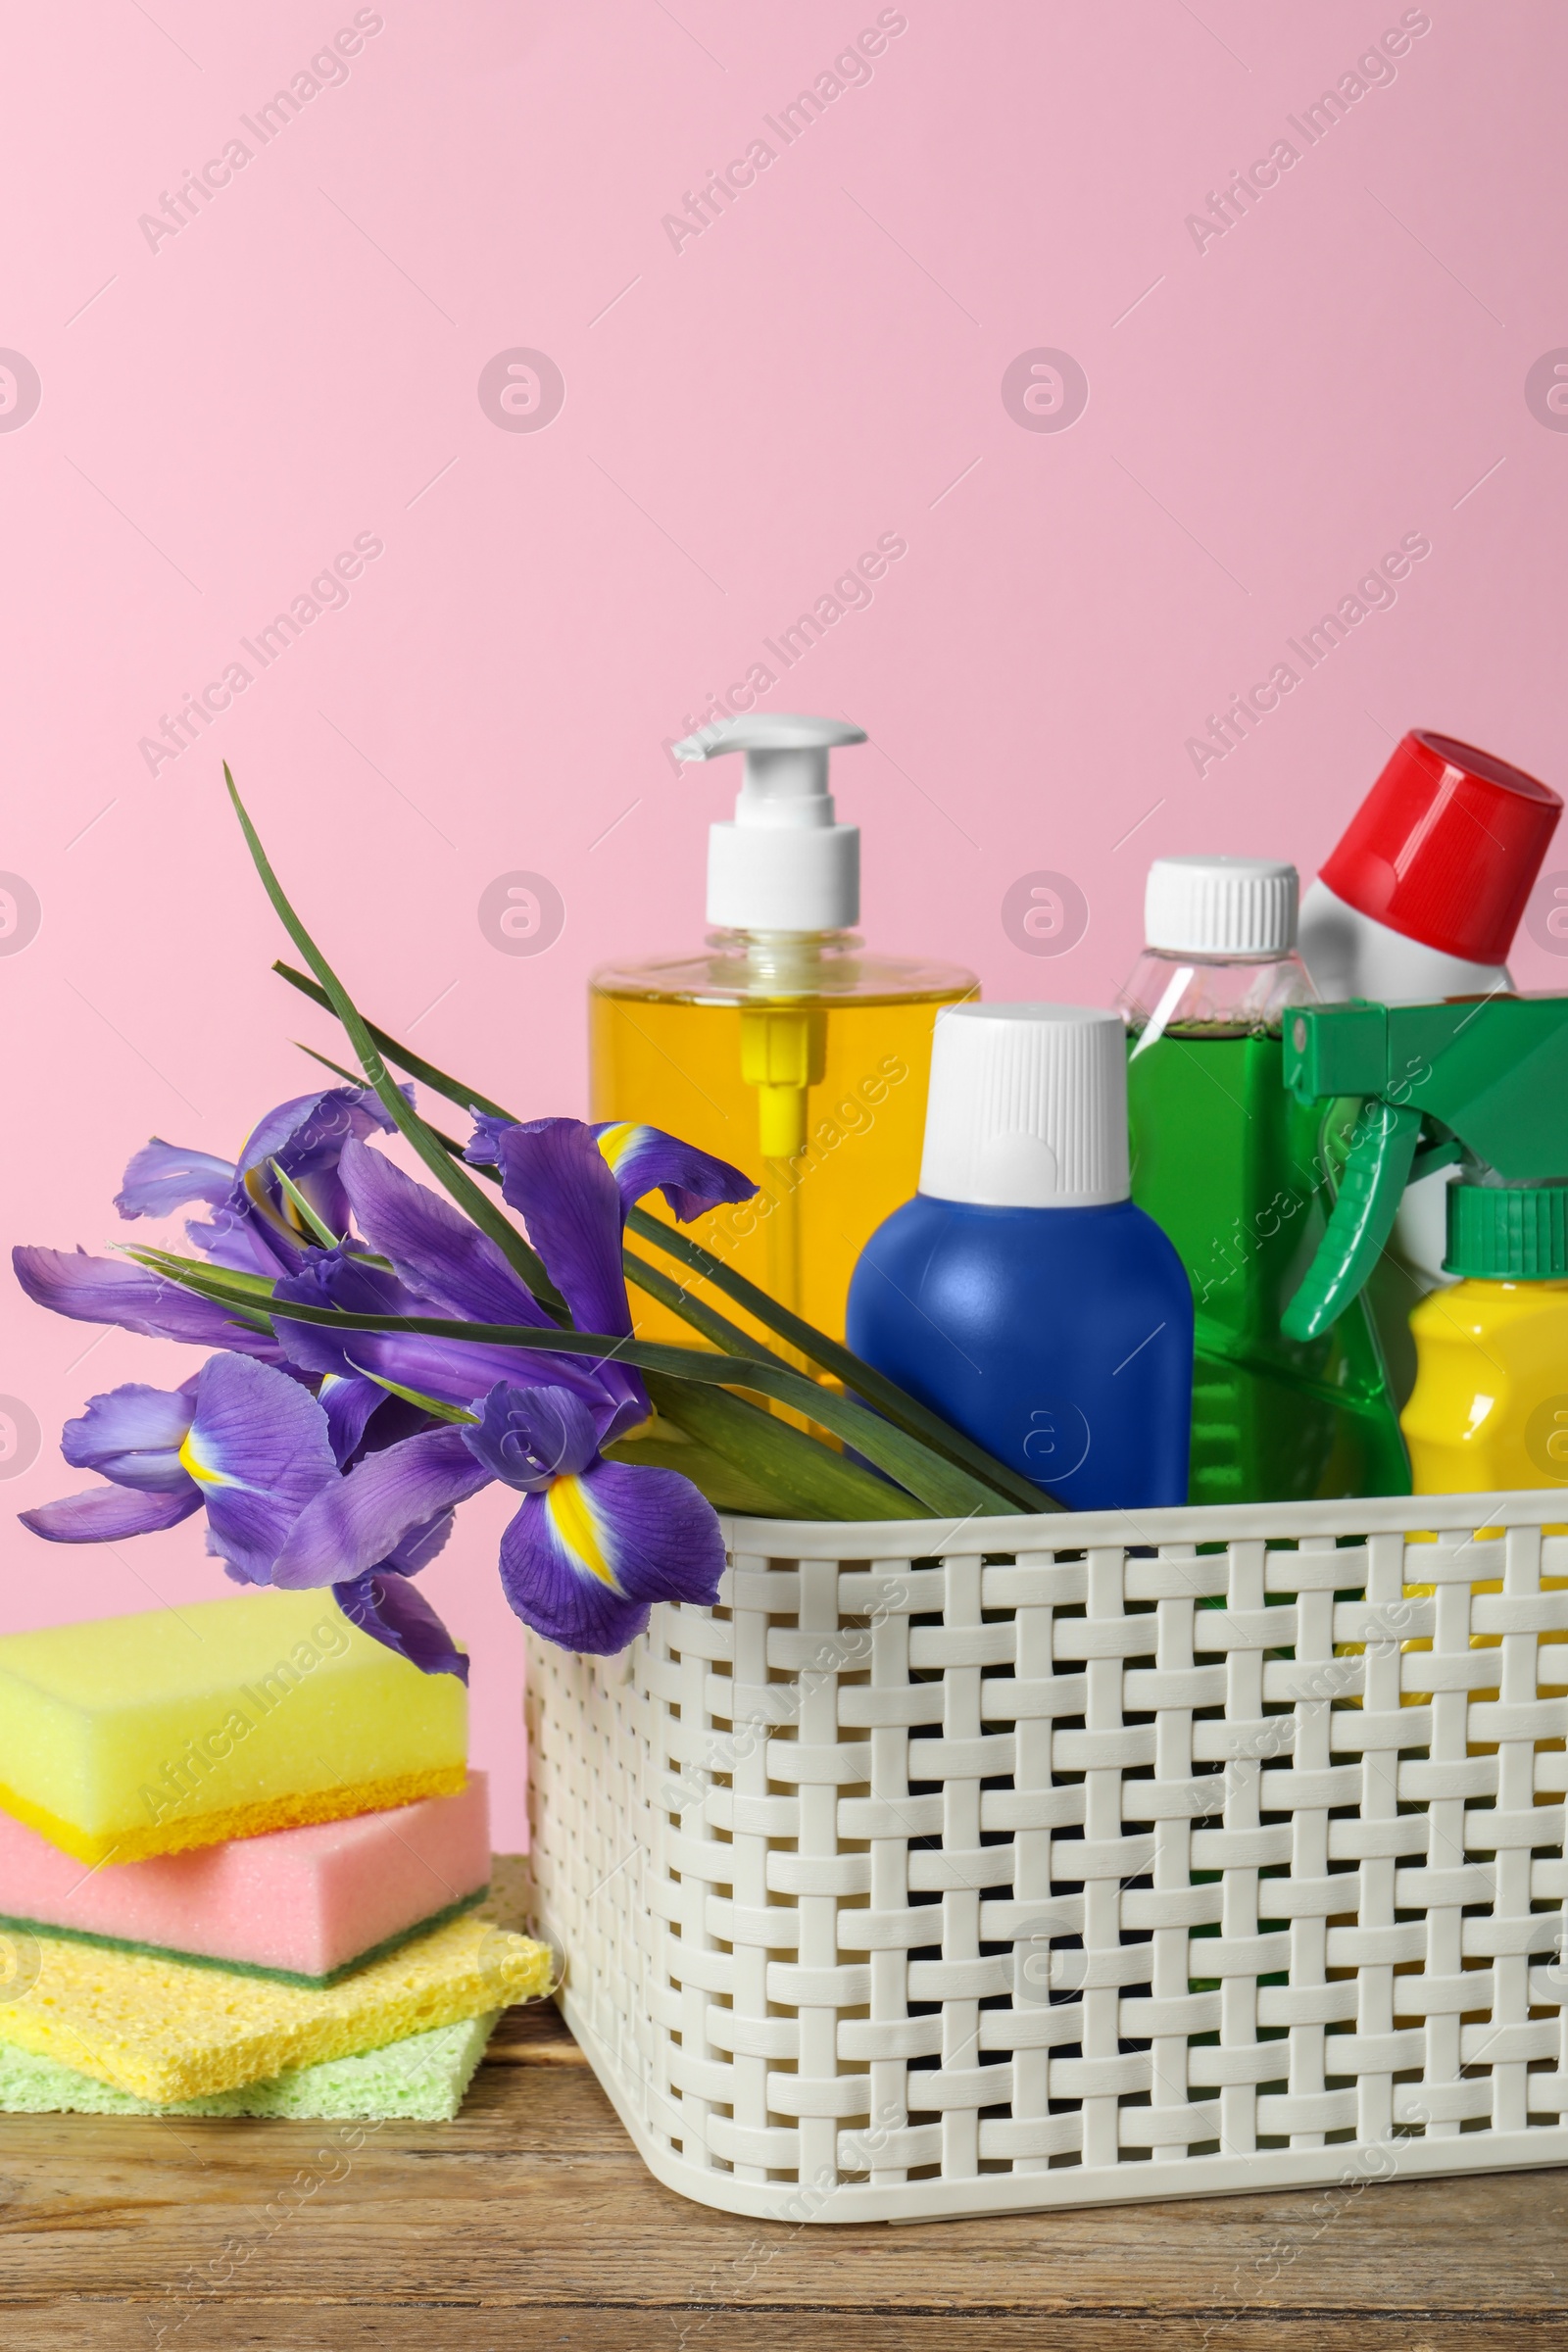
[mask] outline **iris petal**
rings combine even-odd
[[[395,1123],[369,1087],[337,1087],[289,1101],[269,1112],[251,1133],[240,1153],[237,1173],[252,1204],[267,1221],[296,1241],[306,1238],[299,1212],[283,1193],[270,1165],[274,1158],[334,1233],[343,1234],[348,1225],[348,1206],[338,1170],[342,1152],[351,1141],[378,1132],[391,1132]],[[412,1101],[412,1087],[403,1090]]]
[[[201,1496],[187,1480],[182,1493],[146,1493],[120,1486],[99,1487],[19,1514],[23,1524],[35,1534],[50,1541],[71,1543],[111,1542],[173,1527],[200,1508]]]
[[[13,1263],[21,1289],[37,1303],[71,1318],[117,1325],[140,1335],[233,1350],[274,1364],[282,1352],[275,1339],[230,1318],[225,1310],[132,1263],[93,1256],[81,1250],[68,1252],[35,1247],[14,1248]]]
[[[370,1379],[347,1374],[332,1374],[322,1379],[318,1397],[326,1415],[328,1435],[335,1457],[340,1466],[348,1462],[361,1446],[369,1420],[389,1398],[389,1393]]]
[[[614,1178],[623,1206],[628,1208],[654,1190],[660,1190],[676,1220],[687,1223],[715,1205],[742,1201],[755,1196],[757,1184],[735,1167],[655,1127],[625,1121],[593,1126],[589,1130]]]
[[[60,1449],[72,1467],[94,1469],[123,1487],[149,1493],[190,1495],[192,1483],[178,1456],[195,1411],[191,1393],[166,1392],[140,1384],[129,1384],[90,1398],[84,1414],[65,1423]]]
[[[288,1100],[270,1110],[255,1126],[241,1151],[238,1166],[241,1173],[276,1158],[296,1181],[329,1158],[334,1166],[350,1137],[362,1138],[375,1132],[392,1133],[395,1123],[369,1086],[338,1087]],[[412,1098],[412,1087],[402,1090]]]
[[[725,1561],[724,1540],[712,1507],[690,1481],[673,1471],[600,1460],[578,1482],[601,1545],[620,1588],[634,1598],[651,1601],[679,1600],[707,1606],[714,1605]]]
[[[347,1352],[352,1342],[362,1362],[381,1334],[338,1335],[322,1325],[288,1320],[285,1309],[289,1303],[353,1312],[402,1316],[418,1312],[417,1302],[393,1274],[368,1263],[363,1256],[342,1249],[313,1250],[298,1270],[282,1275],[275,1283],[271,1309],[275,1332],[288,1360],[310,1374],[350,1379],[359,1369]]]
[[[549,1387],[526,1390],[498,1382],[485,1397],[479,1424],[464,1429],[464,1442],[494,1478],[522,1491],[544,1491],[562,1474],[584,1471],[597,1453],[596,1420],[587,1406],[569,1391]]]
[[[496,1139],[504,1199],[523,1216],[531,1240],[569,1307],[578,1329],[619,1335],[631,1329],[620,1256],[621,1207],[614,1180],[585,1124],[574,1120],[555,1119],[506,1125]]]
[[[407,1176],[381,1153],[356,1141],[344,1149],[341,1164],[344,1187],[360,1232],[374,1250],[391,1260],[407,1288],[459,1319],[544,1327],[549,1319],[494,1242],[446,1200]]]
[[[610,1655],[619,1651],[647,1628],[650,1604],[626,1596],[600,1577],[585,1570],[574,1552],[563,1543],[545,1494],[527,1494],[502,1536],[499,1574],[512,1611],[535,1632],[565,1648],[588,1654]]]
[[[623,1647],[646,1626],[650,1602],[679,1600],[712,1605],[725,1562],[722,1536],[711,1508],[689,1481],[670,1471],[599,1461],[583,1475],[560,1477],[546,1493],[528,1494],[502,1539],[501,1574],[510,1606],[532,1629],[570,1649],[605,1655]]]
[[[622,1207],[615,1181],[587,1125],[567,1118],[510,1124],[483,1117],[466,1155],[477,1164],[499,1163],[504,1199],[523,1216],[530,1239],[566,1302],[577,1330],[629,1337],[632,1325],[621,1263]],[[643,1384],[634,1369],[607,1358],[594,1367],[596,1377],[617,1401],[614,1435],[646,1418],[650,1410]]]
[[[300,1513],[276,1561],[271,1581],[287,1589],[306,1588],[352,1580],[378,1566],[415,1531],[421,1530],[488,1483],[489,1474],[465,1444],[462,1430],[449,1427],[422,1433],[365,1457],[352,1471],[321,1489]]]
[[[323,1408],[300,1384],[283,1374],[235,1355],[219,1354],[205,1364],[196,1382],[194,1418],[179,1456],[196,1481],[209,1514],[209,1548],[254,1581],[268,1581],[287,1534],[312,1496],[337,1475]]]
[[[115,1204],[122,1218],[158,1217],[197,1200],[218,1208],[229,1198],[237,1172],[233,1163],[207,1153],[170,1145],[155,1137],[127,1164]]]
[[[455,1525],[455,1509],[447,1508],[424,1526],[416,1528],[400,1540],[380,1566],[405,1577],[417,1574],[444,1549]]]
[[[372,1571],[357,1579],[339,1583],[332,1589],[339,1607],[350,1622],[427,1673],[451,1672],[466,1685],[469,1664],[425,1597],[402,1574]]]
[[[248,1210],[241,1215],[226,1204],[215,1210],[211,1221],[186,1221],[185,1232],[190,1244],[217,1265],[244,1273],[258,1273],[275,1279],[283,1262],[266,1238],[267,1227]],[[295,1262],[291,1253],[288,1264]]]

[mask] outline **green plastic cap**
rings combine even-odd
[[[1497,1188],[1456,1181],[1449,1185],[1447,1200],[1447,1250],[1444,1271],[1461,1278],[1508,1281],[1568,1279],[1568,1184]]]

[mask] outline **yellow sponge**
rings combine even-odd
[[[455,1675],[427,1675],[347,1622],[328,1592],[263,1590],[188,1606],[0,1637],[0,1805],[82,1862],[124,1861],[456,1792],[466,1784],[466,1692]]]
[[[329,1988],[315,1989],[51,1938],[18,1939],[19,1980],[37,1974],[3,2011],[5,2040],[142,2098],[164,2103],[228,2090],[291,2069],[379,2048],[408,2036],[479,2016],[550,1988],[552,1962],[550,1947],[471,1916],[456,1920]]]

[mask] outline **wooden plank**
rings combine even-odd
[[[598,2352],[839,2351],[850,2328],[856,2352],[1038,2352],[1190,2345],[1194,2352],[1458,2352],[1568,2343],[1568,2171],[1518,2175],[898,2228],[807,2229],[742,2222],[686,2202],[651,2180],[555,2012],[512,2013],[456,2125],[363,2128],[277,2123],[0,2117],[0,2339],[10,2352],[143,2346],[177,2352],[327,2352],[370,2344],[490,2352],[522,2340]]]
[[[569,2347],[571,2352],[818,2352],[847,2345],[842,2317],[815,2307],[789,2314],[665,2312],[585,2305],[534,2306],[525,2314],[427,2304],[401,2311],[380,2303],[344,2307],[268,2301],[234,2310],[193,2312],[178,2332],[160,2339],[168,2352],[513,2352],[514,2346]],[[1195,2352],[1206,2342],[1204,2314],[1174,2314],[1154,2321],[1146,2317],[857,2316],[852,2352]],[[1520,2316],[1513,2321],[1457,2321],[1417,2313],[1376,2319],[1316,2314],[1271,2319],[1246,2330],[1226,2328],[1207,2339],[1212,2352],[1557,2352],[1565,2334]],[[120,2352],[156,2343],[143,2307],[109,2303],[52,2307],[45,2313],[6,2318],[6,2352]]]

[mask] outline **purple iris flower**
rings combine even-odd
[[[363,1313],[458,1319],[545,1329],[550,1321],[495,1243],[443,1199],[407,1175],[379,1152],[355,1140],[342,1151],[341,1181],[362,1243],[330,1251],[314,1251],[300,1271],[276,1283],[274,1314],[278,1340],[291,1366],[323,1378],[322,1400],[336,1428],[350,1428],[386,1400],[388,1382],[454,1407],[466,1407],[499,1380],[522,1378],[517,1349],[423,1335],[355,1331],[339,1336],[322,1325],[287,1320],[288,1301]],[[539,1375],[597,1401],[604,1389],[587,1366],[554,1355],[542,1359]],[[639,1383],[629,1422],[645,1419],[649,1410]],[[354,1447],[340,1443],[339,1458],[346,1461]],[[370,1263],[367,1249],[390,1264]]]
[[[645,1630],[653,1601],[684,1600],[712,1605],[724,1565],[724,1544],[714,1513],[695,1487],[675,1472],[604,1460],[595,1416],[579,1398],[557,1387],[523,1390],[500,1384],[486,1397],[479,1425],[461,1432],[470,1451],[498,1480],[522,1494],[523,1501],[502,1536],[499,1572],[513,1611],[548,1640],[580,1650],[609,1655]]]
[[[498,1382],[481,1401],[477,1421],[420,1434],[367,1457],[344,1478],[320,1491],[296,1521],[275,1566],[273,1582],[291,1588],[319,1586],[499,1479],[524,1497],[502,1538],[502,1585],[514,1612],[545,1638],[577,1651],[609,1655],[645,1630],[652,1602],[673,1598],[711,1606],[724,1565],[723,1540],[712,1508],[690,1482],[673,1471],[608,1461],[599,1450],[603,1430],[615,1420],[621,1400],[606,1392],[597,1411],[574,1392],[556,1386],[524,1388]]]
[[[300,1384],[275,1370],[236,1354],[217,1354],[176,1392],[132,1383],[90,1399],[85,1414],[65,1424],[61,1451],[74,1467],[95,1469],[112,1483],[21,1514],[32,1532],[56,1542],[109,1541],[174,1526],[206,1504],[209,1547],[245,1583],[267,1583],[283,1541],[302,1508],[337,1469],[321,1406]]]
[[[133,1383],[90,1399],[84,1415],[66,1424],[61,1448],[72,1466],[98,1470],[110,1483],[21,1514],[24,1524],[40,1537],[63,1543],[113,1541],[172,1527],[206,1506],[209,1548],[238,1583],[275,1583],[274,1565],[291,1528],[313,1497],[338,1483],[338,1464],[322,1407],[297,1380],[237,1354],[217,1354],[174,1393]],[[407,1581],[440,1551],[452,1525],[449,1508],[405,1531],[401,1541],[352,1579],[333,1578],[334,1595],[349,1620],[427,1671],[451,1671],[466,1680],[467,1663],[430,1607]]]
[[[723,1542],[710,1504],[676,1472],[607,1460],[602,1449],[650,1411],[640,1377],[612,1358],[595,1361],[378,1334],[409,1352],[373,1360],[376,1369],[455,1403],[454,1391],[421,1384],[478,1370],[488,1356],[505,1357],[499,1377],[469,1386],[467,1424],[422,1432],[367,1456],[303,1511],[276,1565],[275,1582],[309,1588],[373,1559],[494,1480],[524,1496],[502,1541],[501,1577],[512,1609],[544,1637],[582,1652],[613,1653],[643,1630],[653,1601],[675,1598],[711,1605],[723,1565]],[[741,1173],[653,1130],[596,1130],[570,1119],[521,1123],[483,1121],[468,1156],[500,1164],[505,1199],[525,1217],[530,1238],[580,1329],[618,1337],[632,1330],[620,1255],[625,1209],[642,1192],[663,1184],[678,1215],[753,1192]],[[396,1267],[396,1279],[439,1313],[542,1326],[546,1318],[497,1248],[449,1206],[362,1144],[344,1150],[341,1172],[360,1231]],[[372,1362],[356,1334],[343,1336],[341,1369]],[[629,1133],[645,1139],[612,1161],[601,1139]],[[337,1266],[327,1278],[331,1286],[362,1278]],[[446,1351],[441,1361],[417,1353],[431,1345]]]
[[[116,1203],[122,1217],[162,1216],[195,1200],[209,1204],[213,1220],[188,1223],[188,1237],[218,1264],[269,1276],[296,1269],[309,1254],[304,1223],[270,1165],[274,1157],[333,1233],[347,1231],[348,1202],[336,1170],[345,1144],[393,1123],[368,1089],[336,1087],[276,1106],[255,1128],[236,1163],[154,1140],[131,1157]],[[140,1265],[88,1254],[23,1246],[12,1252],[19,1283],[33,1301],[74,1319],[115,1324],[146,1336],[233,1350],[274,1365],[285,1360],[277,1341]]]
[[[338,1170],[345,1145],[376,1132],[391,1133],[395,1123],[368,1087],[337,1087],[288,1101],[270,1111],[248,1137],[236,1164],[152,1139],[128,1163],[116,1203],[122,1217],[162,1216],[182,1205],[199,1200],[213,1207],[213,1219],[186,1224],[190,1241],[220,1265],[270,1276],[294,1270],[316,1240],[271,1164],[286,1175],[328,1230],[341,1237],[348,1228],[348,1202]]]
[[[650,1415],[639,1374],[611,1354],[597,1360],[410,1333],[341,1332],[289,1318],[289,1304],[545,1329],[551,1321],[490,1237],[366,1144],[390,1122],[365,1090],[344,1087],[282,1105],[256,1129],[236,1165],[155,1142],[133,1157],[118,1203],[123,1216],[157,1215],[198,1200],[215,1213],[186,1231],[216,1263],[271,1278],[272,1338],[159,1277],[116,1261],[31,1249],[15,1253],[27,1295],[69,1315],[225,1348],[176,1393],[131,1385],[97,1398],[64,1433],[67,1459],[102,1471],[110,1485],[24,1514],[25,1525],[54,1542],[103,1541],[173,1525],[206,1505],[210,1545],[239,1582],[331,1588],[350,1620],[425,1670],[466,1674],[466,1661],[410,1581],[443,1546],[459,1502],[496,1480],[522,1496],[502,1542],[501,1578],[513,1610],[549,1639],[583,1652],[612,1653],[642,1631],[655,1600],[714,1601],[725,1555],[716,1517],[696,1487],[673,1471],[608,1460],[603,1449]],[[756,1189],[736,1170],[651,1128],[484,1119],[467,1152],[494,1163],[578,1330],[622,1339],[633,1329],[620,1261],[627,1208],[656,1186],[682,1221]],[[322,1249],[273,1170],[274,1159],[337,1243]],[[419,1398],[454,1417],[434,1428]]]

